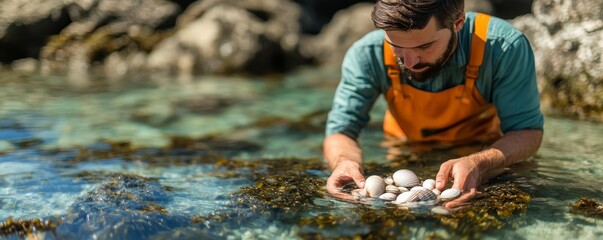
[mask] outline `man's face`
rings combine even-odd
[[[436,19],[433,16],[426,27],[420,30],[398,31],[386,31],[385,35],[385,39],[393,48],[394,53],[400,60],[402,64],[403,70],[407,71],[414,80],[423,81],[432,76],[439,71],[452,55],[457,46],[457,38],[456,33],[459,29],[453,26],[454,29],[445,28],[439,29]],[[464,20],[462,18],[461,25]],[[457,19],[456,25],[459,21]]]

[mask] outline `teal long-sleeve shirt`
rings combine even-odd
[[[533,51],[526,37],[504,20],[492,16],[489,25],[483,62],[480,68],[476,87],[486,101],[495,104],[501,123],[501,130],[505,133],[511,131],[529,129],[543,129],[544,118],[540,108],[540,100],[537,85]],[[383,56],[384,30],[376,30],[369,33],[359,40],[347,51],[342,64],[341,80],[336,90],[331,110],[329,113],[326,128],[326,136],[340,132],[355,139],[370,120],[369,113],[373,105],[379,96],[386,93],[392,84],[387,76]],[[468,60],[476,13],[467,13],[464,26],[458,33],[458,46],[453,55],[437,74],[423,82],[403,79],[398,80],[415,88],[430,92],[439,92],[464,83],[465,79],[465,70]]]

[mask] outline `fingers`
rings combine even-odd
[[[355,183],[358,187],[359,188],[364,188],[365,184],[365,179],[359,170],[356,170],[352,172],[351,176]]]
[[[462,194],[460,197],[445,204],[445,207],[448,209],[454,208],[462,205],[471,199],[475,197],[477,190],[476,192],[476,188],[472,188],[467,192]]]
[[[337,177],[332,175],[327,179],[327,183],[326,188],[329,193],[334,194],[339,193],[342,186],[342,184],[338,181],[336,179]]]
[[[358,188],[364,188],[365,183],[365,179],[362,174],[360,169],[356,167],[346,167],[341,169],[338,168],[334,170],[329,178],[328,177],[326,189],[330,192],[335,192],[339,191],[343,186],[352,181],[356,184]]]
[[[448,161],[443,163],[440,167],[439,171],[436,176],[436,189],[441,190],[444,188],[447,182],[451,175],[450,174],[452,170],[453,165],[451,161]]]

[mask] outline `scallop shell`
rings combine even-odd
[[[397,196],[395,195],[397,194],[391,193],[386,192],[386,193],[381,194],[379,197],[379,198],[387,201],[391,201],[395,200]]]
[[[386,192],[388,193],[399,194],[401,192],[399,188],[393,185],[387,185],[385,189]]]
[[[394,183],[394,181],[392,177],[390,176],[389,176],[384,180],[387,185],[393,185]]]
[[[451,188],[443,191],[439,196],[440,200],[444,201],[451,200],[460,196],[460,190],[455,188]]]
[[[374,175],[367,178],[365,183],[365,187],[367,194],[368,197],[377,197],[384,193],[386,185],[384,181],[380,176]]]
[[[435,180],[431,179],[427,179],[423,181],[422,186],[427,189],[431,190],[435,188],[435,184],[436,184]]]
[[[409,202],[410,197],[412,196],[413,192],[407,191],[409,192],[404,192],[399,195],[398,196],[395,201],[396,204],[400,204]]]
[[[401,187],[412,187],[420,185],[420,182],[416,174],[409,170],[405,169],[402,169],[395,172],[392,177],[396,186]]]
[[[426,201],[433,200],[437,199],[437,195],[430,190],[424,189],[426,190],[410,191],[411,195],[409,196],[408,201],[412,202],[417,201]]]

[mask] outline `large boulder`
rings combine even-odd
[[[24,1],[20,0],[4,0],[0,2],[0,63],[6,64],[18,59],[27,58],[37,58],[41,48],[50,36],[57,34],[66,26],[71,22],[68,12],[69,4],[66,4],[61,1],[33,0]]]
[[[513,25],[523,31],[529,39],[535,52],[537,70],[544,108],[549,113],[557,114],[598,121],[603,121],[603,71],[603,17],[603,1],[597,0],[582,0],[578,1],[564,0],[535,0],[532,14],[516,18],[512,21]]]
[[[206,0],[192,4],[179,18],[177,24],[177,33],[161,42],[150,54],[147,65],[150,69],[189,74],[204,73],[219,73],[242,72],[262,73],[274,71],[283,71],[299,64],[300,60],[297,49],[299,44],[300,31],[298,21],[300,10],[296,4],[288,0],[248,0],[244,1],[228,0]]]
[[[89,1],[73,0],[69,8],[69,12],[72,22],[57,35],[53,36],[43,48],[40,55],[43,70],[68,70],[72,72],[85,74],[90,70],[90,66],[95,63],[103,63],[108,60],[119,63],[105,69],[110,70],[109,74],[116,74],[110,71],[126,72],[131,68],[140,69],[144,64],[144,57],[135,57],[142,53],[146,53],[160,40],[169,34],[169,29],[173,26],[180,9],[177,4],[166,0],[143,0],[131,1],[109,0],[93,0]],[[126,59],[123,61],[116,61],[116,59]]]

